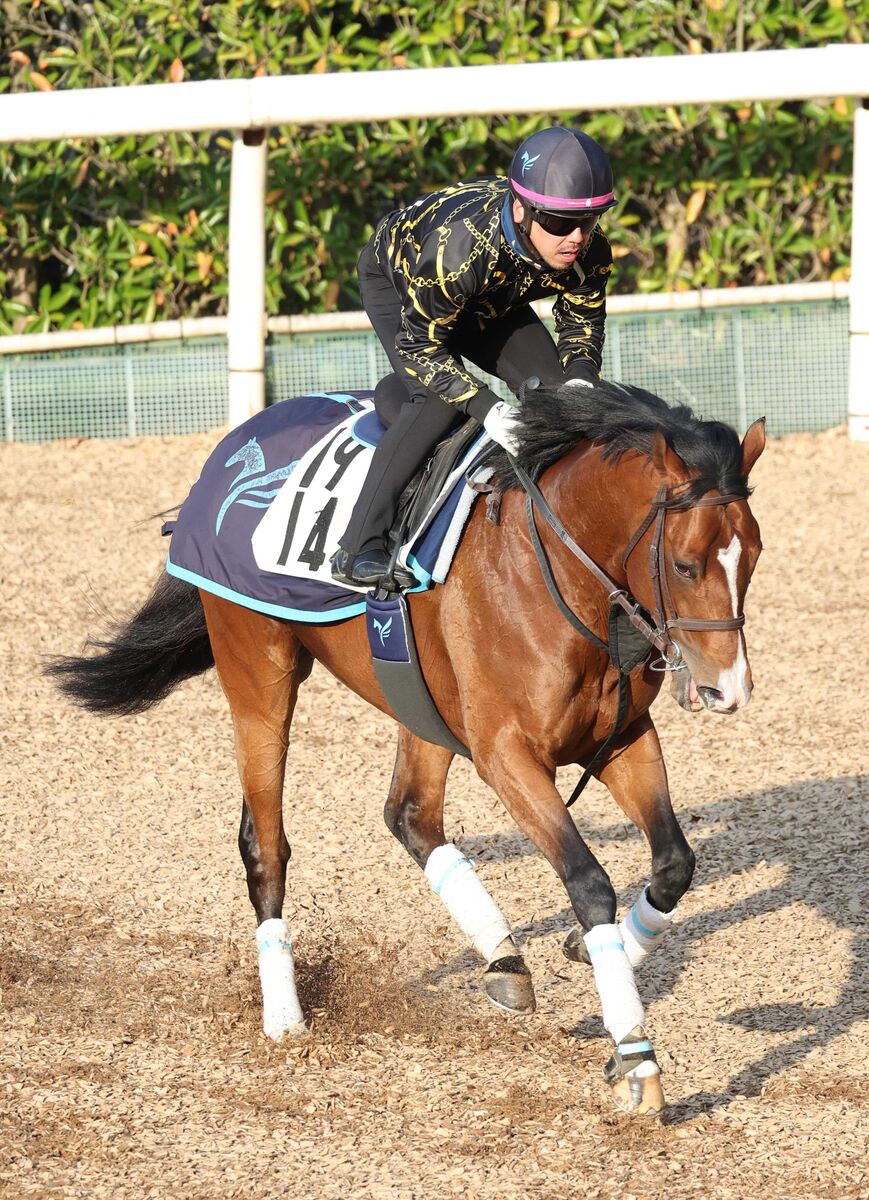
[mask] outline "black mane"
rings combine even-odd
[[[698,418],[688,406],[670,406],[653,394],[640,388],[601,381],[593,387],[564,387],[557,391],[542,389],[528,391],[516,411],[522,426],[516,430],[520,443],[519,462],[534,479],[584,439],[604,447],[604,459],[616,463],[625,452],[636,451],[650,456],[655,432],[661,429],[668,443],[690,469],[698,473],[685,490],[680,489],[680,499],[687,506],[711,490],[746,497],[751,493],[742,471],[742,451],[740,438],[732,427],[722,422]],[[500,453],[492,460],[499,485],[506,488],[520,486],[504,455]]]

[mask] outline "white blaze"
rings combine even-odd
[[[743,632],[739,629],[737,655],[732,666],[722,671],[716,687],[722,694],[722,707],[741,706],[749,702],[750,696],[747,680],[747,657],[745,651],[745,642]],[[737,571],[742,549],[739,537],[735,533],[727,548],[718,552],[718,558],[725,572],[732,603],[732,616],[738,617]]]

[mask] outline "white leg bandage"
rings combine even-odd
[[[512,934],[507,920],[478,877],[471,862],[451,842],[438,847],[430,854],[425,867],[425,874],[435,893],[440,896],[450,914],[486,961],[490,961],[493,951]]]
[[[601,925],[594,926],[585,936],[584,940],[588,950],[600,999],[604,1025],[616,1043],[621,1042],[635,1027],[644,1025],[644,1011],[637,990],[632,966],[627,956],[618,925]]]
[[[627,915],[618,927],[624,941],[625,951],[633,968],[637,968],[660,943],[662,937],[670,927],[675,910],[664,914],[653,907],[644,889]]]
[[[279,1040],[284,1033],[302,1034],[306,1029],[296,990],[292,944],[287,923],[283,919],[276,918],[265,921],[255,930],[259,954],[259,969],[263,998],[263,1032],[270,1038]]]

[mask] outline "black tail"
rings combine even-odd
[[[194,587],[164,573],[143,606],[111,641],[89,641],[87,645],[103,652],[93,656],[57,658],[46,669],[46,674],[58,677],[60,689],[79,705],[101,714],[128,715],[143,711],[160,701],[181,681],[201,673],[214,665],[201,599]]]

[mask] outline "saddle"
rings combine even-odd
[[[449,476],[468,448],[479,435],[482,427],[475,419],[469,418],[454,431],[439,442],[428,461],[409,482],[400,497],[395,521],[388,537],[388,550],[392,555],[412,536],[422,523]]]

